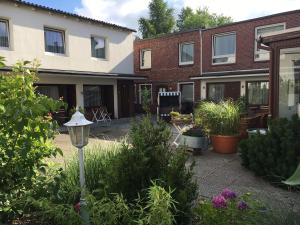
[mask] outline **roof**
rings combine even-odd
[[[265,35],[261,36],[258,40],[259,43],[262,43],[266,45],[269,45],[270,43],[284,40],[297,39],[295,38],[300,39],[300,27],[296,27],[292,28],[276,32],[273,32],[267,35]]]
[[[203,31],[216,29],[218,28],[225,27],[229,26],[236,25],[243,23],[251,22],[255,21],[260,20],[271,18],[275,16],[282,16],[295,13],[300,13],[300,9],[295,10],[289,11],[273,14],[269,15],[260,17],[258,17],[250,19],[239,21],[226,24],[216,27],[209,28],[203,29]]]
[[[143,76],[135,74],[112,73],[99,72],[81,71],[67,70],[47,69],[43,69],[41,68],[37,70],[40,75],[57,75],[78,77],[79,76],[90,77],[107,78],[118,79],[141,80],[147,79],[147,76]],[[11,71],[12,68],[10,67],[3,67],[5,68],[1,68],[0,71]]]
[[[85,21],[90,22],[101,25],[110,27],[121,30],[129,32],[136,32],[136,30],[115,24],[110,23],[94,19],[83,16],[77,14],[64,11],[45,6],[39,4],[31,3],[26,1],[20,0],[5,0],[8,2],[13,2],[16,4],[32,7],[36,8],[50,12],[54,13],[71,17],[79,19]]]

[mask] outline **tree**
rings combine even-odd
[[[150,15],[149,19],[148,19],[141,17],[139,20],[139,30],[142,34],[143,38],[155,37],[156,36],[160,34],[164,34],[169,33],[173,30],[175,24],[175,20],[173,14],[173,10],[172,8],[168,8],[167,3],[162,0],[152,0],[149,5]]]
[[[219,15],[215,13],[210,13],[207,7],[199,8],[194,12],[190,7],[185,7],[187,8],[182,8],[181,13],[178,15],[177,26],[179,30],[184,30],[196,28],[207,28],[214,27],[222,25],[229,23],[230,23],[234,20],[230,17],[228,17],[221,14]]]

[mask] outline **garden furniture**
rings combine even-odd
[[[293,186],[300,185],[300,162],[296,170],[292,176],[285,181],[283,181],[283,183],[289,185]]]

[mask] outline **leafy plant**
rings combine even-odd
[[[269,121],[269,129],[266,135],[256,134],[252,135],[249,139],[243,140],[240,144],[240,154],[242,161],[242,165],[251,170],[258,176],[262,176],[272,182],[280,184],[282,180],[285,180],[292,175],[300,161],[300,153],[299,149],[300,143],[300,119],[295,115],[292,119],[280,118]]]
[[[11,72],[0,75],[0,176],[0,217],[2,217],[2,221],[15,214],[21,213],[21,209],[15,208],[12,204],[15,198],[21,198],[26,190],[30,189],[33,181],[39,170],[44,170],[47,165],[44,163],[44,159],[48,157],[55,156],[62,151],[52,145],[50,140],[55,136],[56,124],[52,119],[49,113],[55,111],[64,104],[60,103],[44,96],[36,94],[34,84],[37,80],[36,76],[38,64],[35,60],[32,64],[28,61],[20,62],[14,65]],[[2,63],[4,58],[1,58]],[[31,65],[30,68],[26,67]]]
[[[143,112],[150,113],[151,101],[151,94],[150,90],[149,90],[145,88],[146,89],[142,89],[141,92],[141,99],[142,109],[145,111]]]
[[[219,103],[209,102],[203,102],[198,105],[195,111],[195,123],[205,128],[210,134],[215,135],[236,135],[239,133],[240,121],[240,112],[239,105],[235,103],[231,100],[226,100],[228,101],[223,101]]]

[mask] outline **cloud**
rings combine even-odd
[[[221,0],[167,0],[169,6],[175,9],[175,14],[179,13],[181,8],[188,6],[194,9],[201,7],[208,6],[210,11],[219,14],[230,16],[236,21],[248,19],[271,14],[297,9],[300,9],[300,0]],[[148,14],[148,7],[150,0],[81,0],[81,7],[75,8],[75,12],[79,14],[108,22],[114,23],[136,29],[138,29],[138,19],[143,16],[146,17]]]

